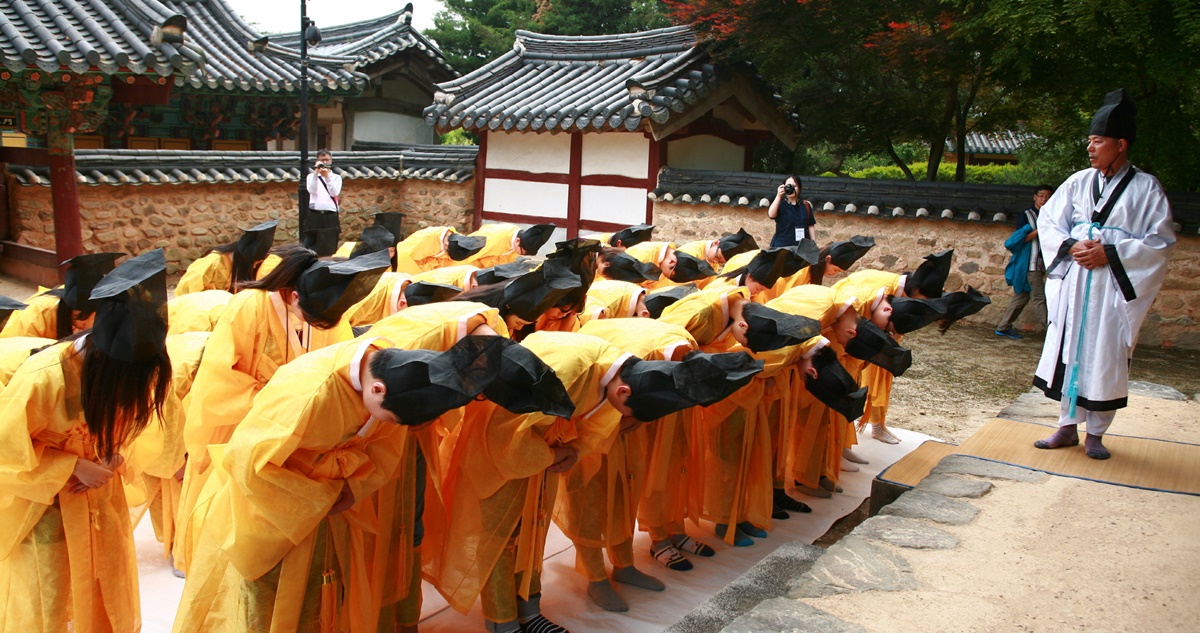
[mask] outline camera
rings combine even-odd
[[[333,166],[332,165],[322,162],[317,162],[314,167],[319,170],[320,169],[329,169]]]
[[[789,183],[784,185],[784,193],[789,196],[795,194],[796,190],[795,186]]]

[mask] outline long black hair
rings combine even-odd
[[[821,248],[819,252],[819,258],[817,263],[809,267],[810,273],[809,284],[822,285],[828,259],[833,244],[831,243]]]
[[[271,291],[295,288],[300,275],[311,266],[319,260],[315,252],[303,246],[296,244],[289,244],[272,248],[270,253],[280,257],[281,261],[273,270],[262,279],[243,282],[238,286],[238,290],[249,289],[257,289]]]
[[[46,294],[58,297],[58,302],[56,306],[56,318],[54,339],[62,339],[75,333],[74,323],[78,311],[78,320],[85,320],[93,314],[95,310],[75,310],[64,298],[64,289],[57,288],[46,292]]]
[[[151,358],[140,362],[123,361],[109,356],[96,347],[91,336],[84,340],[80,390],[81,408],[98,455],[104,461],[108,461],[142,432],[149,423],[153,413],[161,417],[171,384],[171,363],[165,348]]]

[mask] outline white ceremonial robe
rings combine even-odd
[[[1163,282],[1175,237],[1168,200],[1158,180],[1128,164],[1107,183],[1099,179],[1100,197],[1095,200],[1097,169],[1087,169],[1076,173],[1063,183],[1042,209],[1037,225],[1044,259],[1047,265],[1046,293],[1049,321],[1045,342],[1033,383],[1051,398],[1062,401],[1068,398],[1073,364],[1078,353],[1077,406],[1088,411],[1112,411],[1126,406],[1129,364],[1142,322]],[[1104,244],[1109,264],[1090,271],[1075,263],[1068,250],[1075,242],[1093,238]],[[1105,218],[1100,216],[1129,169],[1134,175]],[[1085,317],[1082,346],[1078,337]]]

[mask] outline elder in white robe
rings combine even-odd
[[[1043,207],[1038,223],[1042,253],[1047,266],[1046,295],[1050,320],[1043,350],[1033,384],[1063,404],[1059,427],[1086,422],[1088,435],[1103,436],[1117,409],[1126,407],[1130,358],[1144,319],[1164,279],[1170,254],[1175,241],[1170,206],[1158,180],[1127,163],[1106,180],[1098,169],[1086,169],[1071,176]],[[1102,243],[1109,263],[1089,271],[1074,261],[1069,251],[1076,242],[1091,239]]]

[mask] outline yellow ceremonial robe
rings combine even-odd
[[[598,279],[592,283],[587,292],[585,309],[578,315],[582,324],[594,319],[627,318],[636,316],[635,312],[638,302],[646,293],[645,288],[628,282],[604,279]]]
[[[664,463],[654,483],[654,497],[668,505],[685,491],[678,478],[669,484],[664,479],[682,475],[682,463],[672,473],[665,462],[671,455],[676,434],[678,415],[673,415],[618,435],[607,453],[590,453],[560,478],[560,497],[554,516],[555,523],[577,546],[577,569],[593,582],[606,579],[607,575],[598,551],[592,556],[587,550],[606,549],[614,566],[633,566],[632,538],[646,479],[648,460]],[[681,327],[654,320],[609,319],[590,321],[579,332],[604,339],[622,351],[647,360],[668,360],[680,350],[696,350],[695,340]],[[650,454],[651,445],[664,454]],[[665,435],[659,432],[662,425],[667,425]]]
[[[269,254],[260,265],[256,274],[256,280],[261,280],[276,268],[282,260],[280,256],[273,254]]]
[[[412,233],[396,246],[396,272],[406,273],[412,275],[439,267],[451,265],[455,263],[445,252],[444,243],[448,233],[457,232],[451,227],[435,226],[421,229]]]
[[[43,291],[24,301],[28,306],[21,310],[14,311],[0,333],[0,338],[21,337],[30,337],[58,339],[57,326],[57,309],[61,298]]]
[[[469,289],[475,273],[481,269],[473,265],[447,265],[412,275],[412,281],[425,281],[423,282],[455,286],[465,290]]]
[[[193,383],[210,332],[198,331],[167,336],[166,344],[172,367],[171,384],[161,418],[155,416],[143,432],[130,445],[127,451],[124,469],[127,503],[132,508],[136,508],[134,525],[140,520],[141,512],[149,511],[156,536],[164,547],[164,557],[170,556],[173,546],[182,482],[176,475],[184,467],[186,454],[183,437],[186,408],[184,403]]]
[[[384,272],[370,293],[347,310],[343,318],[353,326],[360,326],[373,324],[397,311],[401,294],[407,284],[411,279],[409,275],[402,273]]]
[[[0,516],[5,517],[0,523],[0,633],[97,633],[137,631],[141,627],[137,569],[130,519],[122,485],[116,477],[100,487],[77,493],[65,490],[78,459],[98,460],[81,408],[80,392],[83,358],[74,343],[60,343],[37,354],[22,364],[0,396]]]
[[[168,314],[168,335],[190,332],[211,332],[233,297],[228,291],[215,289],[195,292],[173,298],[167,302]]]
[[[55,339],[36,337],[13,337],[0,339],[0,391],[6,386],[21,365],[30,358],[33,350],[46,347],[55,343]]]
[[[581,458],[592,452],[608,450],[622,417],[604,396],[604,388],[627,357],[616,348],[599,338],[576,333],[534,332],[522,342],[555,371],[576,406],[572,419],[556,418],[541,413],[513,414],[489,402],[474,402],[466,408],[463,423],[443,443],[445,522],[444,533],[427,535],[428,547],[434,535],[442,538],[427,568],[427,575],[453,607],[462,612],[468,611],[483,591],[484,616],[495,623],[516,619],[516,597],[537,592],[548,521],[558,489],[557,475],[544,470],[554,462],[551,444],[569,444],[579,449]],[[506,551],[514,537],[516,546]]]
[[[231,254],[225,254],[214,251],[192,262],[181,277],[175,289],[175,297],[207,290],[220,290],[232,292],[231,288],[233,263]]]
[[[832,286],[839,295],[853,295],[857,298],[856,307],[861,315],[869,318],[868,311],[870,304],[882,289],[885,296],[903,295],[901,284],[902,276],[898,274],[879,270],[864,270],[853,273]],[[861,371],[858,377],[860,386],[869,387],[861,423],[885,423],[894,377],[891,373],[876,365],[861,362]],[[893,335],[898,342],[901,338],[897,335]]]
[[[186,572],[193,542],[189,534],[193,527],[203,523],[203,516],[190,516],[209,468],[208,446],[225,443],[236,426],[250,409],[254,398],[281,366],[305,353],[354,338],[349,323],[344,320],[332,329],[322,330],[297,321],[285,309],[277,293],[264,290],[246,290],[235,295],[220,318],[207,345],[190,394],[184,431],[184,438],[188,459],[177,521],[178,531],[174,553],[176,565]],[[304,341],[295,333],[298,326],[303,333]]]
[[[647,241],[626,248],[626,254],[644,263],[651,263],[662,268],[663,262],[666,258],[669,251],[674,249],[674,244],[669,242]],[[646,284],[647,289],[654,289],[678,285],[664,274],[657,280]]]
[[[176,632],[231,631],[375,631],[382,577],[396,571],[374,557],[380,518],[376,493],[394,474],[407,431],[405,427],[372,419],[362,402],[359,362],[370,346],[384,343],[355,340],[317,350],[280,369],[255,400],[254,405],[225,445],[214,451],[218,464],[205,486],[200,503],[207,508],[206,521],[191,565],[174,627]],[[357,501],[343,514],[328,514],[344,485],[348,485]]]
[[[481,225],[479,229],[469,235],[474,236],[481,236],[487,239],[486,245],[478,252],[469,258],[465,262],[480,268],[484,268],[509,263],[516,260],[520,255],[516,243],[517,234],[521,230],[519,226],[507,223],[486,223]]]

